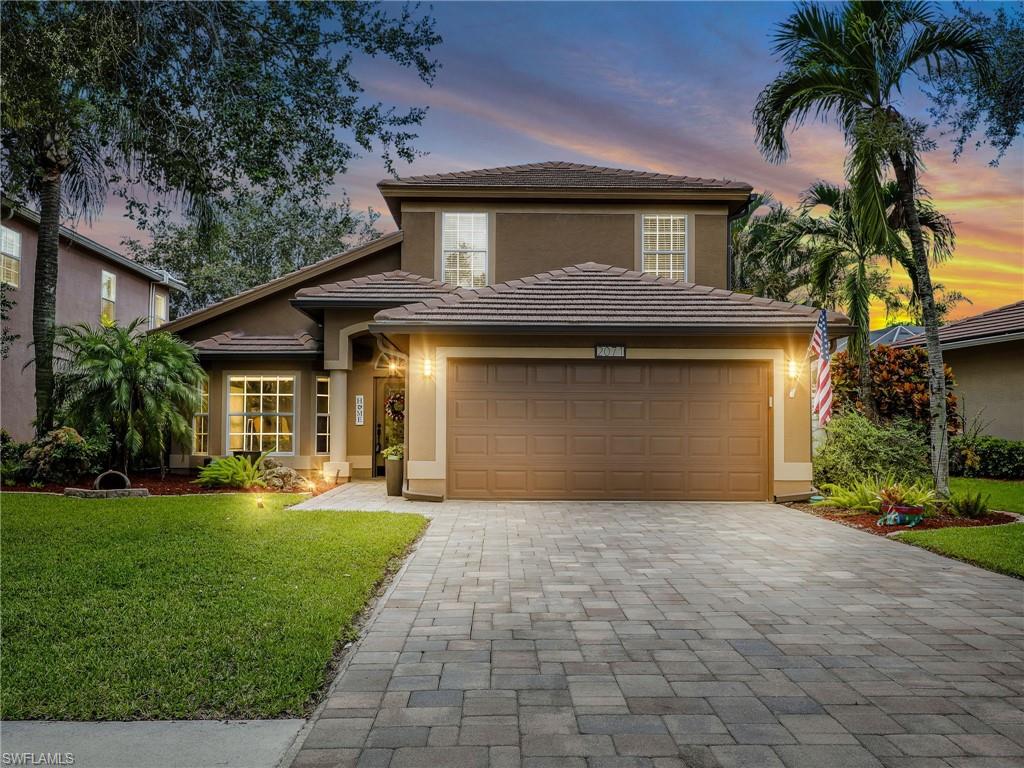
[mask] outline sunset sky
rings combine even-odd
[[[432,88],[387,61],[361,61],[356,70],[370,95],[392,104],[430,106],[417,146],[429,154],[398,170],[403,175],[551,160],[562,160],[745,181],[789,204],[817,178],[841,182],[845,149],[837,127],[810,123],[792,135],[792,158],[779,167],[765,163],[755,148],[750,114],[757,93],[780,69],[771,52],[770,30],[794,7],[788,3],[605,3],[440,3],[433,8],[444,43],[436,52],[443,66]],[[953,261],[936,270],[936,280],[966,293],[975,303],[959,307],[958,317],[1024,299],[1024,151],[1019,140],[997,168],[989,167],[992,151],[970,149],[954,164],[949,140],[932,131],[940,148],[927,156],[923,181],[938,207],[955,221],[958,247]],[[338,185],[338,196],[348,193],[354,208],[386,210],[374,186],[386,174],[379,158],[367,157],[355,162]],[[113,204],[90,227],[80,224],[82,231],[113,247],[137,233]],[[904,109],[925,119],[927,102],[916,83],[904,89]],[[391,230],[395,224],[384,215],[380,228]]]

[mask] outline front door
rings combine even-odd
[[[405,399],[405,383],[401,377],[379,377],[374,379],[375,388],[374,403],[374,477],[383,477],[385,462],[381,452],[389,446],[404,443]]]

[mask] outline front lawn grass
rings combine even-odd
[[[425,519],[417,515],[388,513],[293,511],[285,508],[300,496],[267,494],[261,510],[251,494],[108,500],[82,500],[36,494],[3,493],[0,497],[0,578],[3,584],[0,671],[0,718],[11,719],[253,718],[303,715],[322,686],[336,647],[355,632],[352,623],[387,570],[424,529]]]
[[[953,493],[975,493],[980,492],[984,495],[991,494],[990,507],[995,510],[1014,512],[1024,514],[1024,481],[1015,481],[956,477],[950,479],[950,488]]]
[[[926,531],[913,531],[899,535],[900,540],[992,570],[1024,578],[1024,524],[1017,523],[1008,525],[962,528],[949,528]]]

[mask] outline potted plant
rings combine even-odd
[[[400,443],[386,447],[381,453],[385,461],[385,472],[387,496],[402,496],[404,457],[404,446]]]
[[[912,528],[918,524],[926,513],[926,509],[934,505],[935,495],[933,490],[918,483],[907,485],[897,482],[887,484],[879,490],[877,496],[879,503],[879,508],[883,516],[878,520],[877,525],[905,525]]]

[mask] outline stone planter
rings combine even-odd
[[[385,462],[385,473],[387,496],[401,496],[402,492],[404,467],[404,462],[402,458],[388,458]]]

